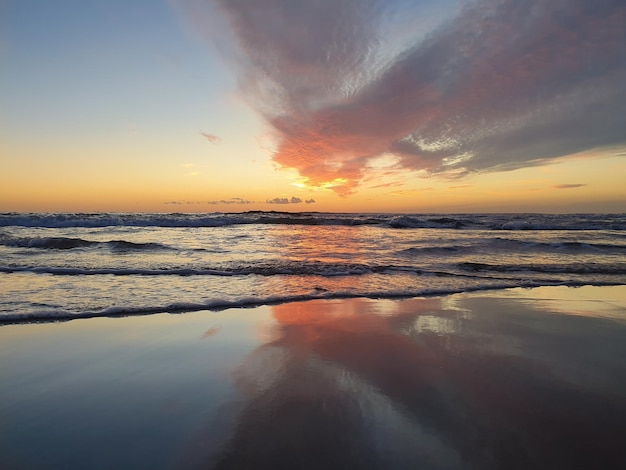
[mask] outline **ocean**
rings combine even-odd
[[[536,214],[365,214],[265,212],[254,211],[242,213],[172,214],[124,213],[0,213],[0,322],[11,323],[67,320],[80,317],[127,316],[247,307],[313,299],[365,298],[391,299],[518,287],[604,285],[626,285],[626,214],[576,214],[558,215]]]
[[[357,214],[251,212],[235,214],[0,214],[0,468],[13,470],[118,469],[349,469],[369,470],[419,468],[434,470],[561,468],[626,469],[623,440],[626,420],[626,215],[457,214]]]

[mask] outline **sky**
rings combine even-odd
[[[367,212],[626,212],[626,3],[620,0],[149,0],[0,0],[0,211],[237,212],[251,210]]]

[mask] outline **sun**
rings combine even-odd
[[[309,178],[304,177],[297,180],[289,184],[299,189],[314,191],[329,190],[346,185],[350,181],[345,178],[336,178],[330,181],[323,181],[314,183],[310,182]]]

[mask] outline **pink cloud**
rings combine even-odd
[[[423,2],[408,11],[406,3],[394,0],[382,3],[375,0],[321,0],[313,2],[286,0],[215,0],[215,4],[227,20],[231,31],[222,38],[230,43],[220,49],[230,51],[239,74],[241,90],[270,125],[277,143],[272,159],[281,166],[296,169],[309,185],[327,187],[347,197],[372,173],[368,162],[384,153],[398,156],[398,171],[416,171],[460,177],[470,172],[507,170],[541,164],[558,157],[607,145],[626,146],[626,36],[626,6],[622,0],[479,0],[458,9],[453,1]],[[417,29],[414,39],[395,49],[391,46],[398,43],[394,21],[411,14],[417,19],[425,7],[446,9],[441,21],[426,33]]]
[[[200,132],[200,135],[204,137],[205,139],[214,144],[217,144],[221,142],[221,137],[215,135],[202,132]]]

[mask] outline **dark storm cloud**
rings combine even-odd
[[[397,156],[399,168],[458,177],[477,171],[499,171],[539,165],[570,154],[602,147],[624,145],[626,138],[626,2],[620,0],[477,0],[456,8],[455,2],[348,0],[256,0],[216,0],[212,3],[227,21],[230,30],[221,29],[223,48],[237,65],[242,90],[273,128],[278,143],[272,159],[282,166],[295,169],[312,184],[330,187],[343,196],[352,193],[367,173],[372,159],[385,153]],[[422,24],[425,17],[432,18],[430,29]],[[187,0],[198,10],[200,0]],[[207,32],[212,24],[198,22]]]

